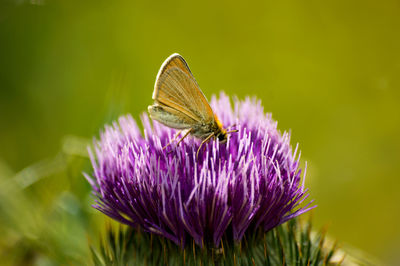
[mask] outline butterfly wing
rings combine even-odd
[[[154,119],[171,127],[178,128],[182,128],[183,124],[181,127],[173,126],[170,124],[176,124],[181,122],[185,124],[185,128],[189,128],[197,124],[206,124],[214,122],[214,114],[208,102],[200,89],[187,64],[183,58],[178,54],[173,54],[164,62],[157,76],[156,82],[153,94],[153,98],[155,102],[155,106],[159,106],[163,111],[158,113],[159,115],[154,115],[156,112],[150,112],[150,114]]]
[[[148,107],[148,110],[152,119],[156,120],[169,127],[177,129],[185,129],[192,128],[195,123],[196,125],[197,121],[183,113],[173,108],[167,106],[165,105],[155,104]]]

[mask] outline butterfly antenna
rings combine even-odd
[[[237,124],[234,124],[229,126],[225,129],[227,129],[232,128],[237,126]]]
[[[235,133],[233,132],[237,132],[240,131],[236,129],[236,130],[227,131],[226,134]]]

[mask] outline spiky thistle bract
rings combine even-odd
[[[240,243],[233,243],[227,239],[223,239],[220,248],[201,248],[193,242],[183,249],[171,241],[156,235],[146,233],[131,227],[117,228],[108,227],[99,247],[92,247],[92,261],[97,265],[222,265],[340,265],[343,257],[334,259],[334,254],[337,248],[336,244],[327,244],[325,232],[311,233],[311,220],[304,222],[299,222],[297,218],[292,220],[267,232],[259,231],[245,236]]]

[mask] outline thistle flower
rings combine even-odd
[[[123,116],[111,126],[106,126],[100,137],[94,144],[94,153],[90,152],[92,164],[94,169],[93,176],[85,175],[90,183],[97,198],[95,208],[117,221],[167,238],[181,246],[192,239],[201,247],[209,245],[218,247],[223,236],[231,237],[235,241],[240,241],[246,233],[260,229],[267,231],[315,207],[308,204],[302,207],[299,205],[309,196],[300,175],[298,148],[292,151],[289,133],[281,134],[277,129],[277,123],[273,121],[270,114],[265,114],[260,102],[254,98],[247,98],[243,101],[235,99],[233,109],[228,96],[221,94],[219,98],[213,97],[211,103],[212,108],[225,126],[235,125],[238,132],[230,135],[226,144],[213,140],[206,144],[195,157],[201,141],[188,136],[178,146],[174,140],[176,131],[156,122],[151,123],[146,113],[141,118],[144,129],[144,135],[131,116]],[[162,149],[169,143],[168,149]]]

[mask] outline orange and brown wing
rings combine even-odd
[[[201,123],[209,123],[214,121],[214,114],[206,98],[200,89],[187,64],[181,56],[177,54],[173,54],[164,62],[157,76],[156,82],[153,94],[153,99],[155,100],[155,104],[158,105],[166,110],[174,110],[174,116],[182,116],[186,122],[193,121],[194,124]],[[157,119],[156,120],[163,122]]]

